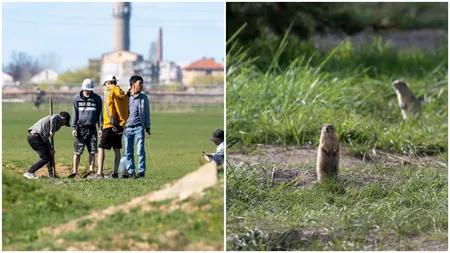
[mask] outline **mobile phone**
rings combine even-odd
[[[208,155],[204,152],[206,151],[202,151],[203,156],[204,155]]]

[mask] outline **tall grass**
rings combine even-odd
[[[375,148],[408,155],[441,154],[447,151],[448,88],[447,84],[448,56],[448,49],[446,45],[435,52],[407,51],[393,51],[388,44],[383,44],[378,40],[356,51],[348,40],[327,53],[316,51],[309,42],[301,42],[285,37],[277,47],[273,42],[262,42],[249,49],[241,48],[236,41],[227,53],[227,143],[248,146],[259,143],[289,145],[318,144],[319,129],[323,123],[331,123],[336,127],[338,136],[344,145],[358,152],[363,152]],[[409,85],[414,93],[422,102],[422,116],[419,122],[403,122],[395,93],[390,83],[396,79],[403,80]]]

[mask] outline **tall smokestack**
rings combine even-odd
[[[114,40],[113,51],[122,50],[129,51],[130,45],[130,30],[129,23],[130,25],[131,7],[131,2],[115,2],[113,10],[114,24],[113,28],[114,30],[113,35],[114,33]]]
[[[159,29],[158,42],[158,49],[157,58],[157,62],[161,62],[163,58],[163,52],[162,35],[162,28]]]

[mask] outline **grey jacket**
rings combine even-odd
[[[58,131],[61,128],[62,124],[62,120],[61,116],[57,114],[53,114],[52,116],[47,116],[41,119],[32,126],[33,127],[28,128],[28,132],[32,131],[38,133],[42,139],[44,143],[49,149],[53,149],[53,148],[49,140],[50,132],[50,131],[54,133]]]
[[[71,127],[75,130],[77,126],[94,127],[97,123],[101,130],[101,124],[100,119],[102,115],[102,100],[100,96],[92,92],[89,97],[82,96],[82,91],[76,94],[73,98],[73,117]]]
[[[150,108],[149,103],[148,96],[144,94],[141,91],[139,99],[139,105],[138,103],[139,109],[139,115],[142,125],[145,129],[151,129],[150,112]],[[131,95],[131,91],[129,89],[127,93],[128,97],[132,96]]]

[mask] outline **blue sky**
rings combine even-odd
[[[97,2],[68,2],[24,3],[2,2],[2,63],[7,64],[10,60],[12,51],[25,52],[35,57],[47,57],[52,54],[57,55],[60,63],[56,70],[60,72],[87,66],[89,58],[100,58],[103,53],[112,51],[113,43],[113,23],[112,10],[115,3]],[[131,7],[130,36],[130,51],[141,54],[148,60],[150,43],[157,39],[159,26],[163,28],[163,59],[183,63],[192,62],[204,56],[212,57],[221,62],[224,57],[224,3],[217,2],[213,3],[202,2],[198,3],[180,2],[159,3],[153,2],[132,2]]]

